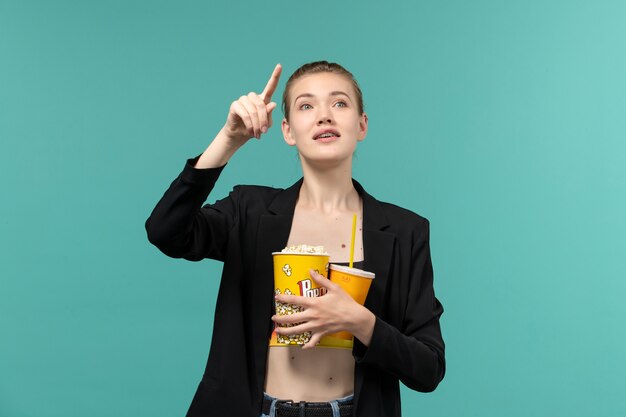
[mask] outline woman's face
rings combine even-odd
[[[285,141],[292,146],[296,146],[301,157],[309,162],[320,161],[337,162],[352,157],[357,143],[365,138],[367,131],[367,117],[365,113],[359,115],[357,100],[351,81],[343,75],[325,72],[303,76],[292,84],[289,96],[290,120],[283,119],[282,128]]]

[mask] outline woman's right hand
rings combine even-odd
[[[281,65],[277,64],[269,80],[262,93],[258,94],[253,92],[241,97],[231,104],[227,120],[224,126],[199,158],[194,166],[199,169],[214,168],[224,166],[238,149],[242,146],[252,137],[260,138],[262,134],[267,132],[272,124],[272,112],[278,105],[270,100],[277,87],[282,69]]]
[[[270,100],[277,87],[282,69],[281,65],[277,64],[270,78],[263,91],[259,94],[251,92],[247,95],[242,96],[231,104],[226,123],[222,129],[223,134],[228,138],[232,146],[237,147],[241,146],[253,136],[260,140],[261,135],[267,132],[272,125],[272,112],[278,105]]]

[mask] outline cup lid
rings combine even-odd
[[[374,279],[376,275],[372,272],[366,271],[356,268],[351,268],[348,266],[338,265],[330,263],[330,269],[339,271],[345,273],[359,276],[365,278]]]

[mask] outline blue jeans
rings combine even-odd
[[[353,400],[353,395],[351,395],[341,398],[336,399],[329,402],[333,411],[333,417],[340,417],[339,410],[339,405]],[[260,417],[275,417],[275,404],[277,399],[271,396],[264,392],[264,398],[272,401],[270,408],[270,414],[268,415],[262,413]]]

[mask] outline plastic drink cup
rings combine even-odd
[[[374,273],[355,268],[331,264],[329,273],[331,281],[337,284],[353,298],[358,303],[363,305],[367,296],[370,287],[372,282],[375,277]],[[320,342],[320,346],[325,347],[336,347],[352,349],[353,345],[353,335],[346,331],[330,334],[322,338]]]
[[[275,295],[284,294],[311,297],[316,297],[325,294],[326,289],[317,285],[310,275],[311,269],[326,277],[328,276],[328,269],[329,255],[310,253],[273,252],[274,278]],[[310,340],[311,332],[293,335],[279,335],[273,332],[270,341],[270,346],[278,346],[303,345]],[[302,307],[292,304],[286,304],[275,301],[276,315],[287,315],[302,311]],[[297,324],[285,324],[280,327],[291,327]]]

